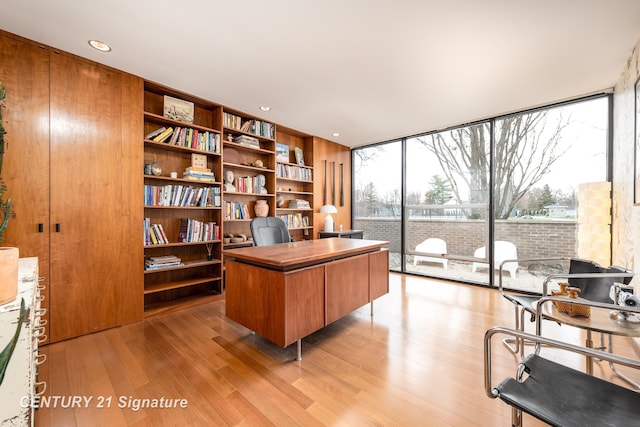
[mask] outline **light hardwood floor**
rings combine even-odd
[[[303,361],[295,361],[295,344],[285,349],[275,346],[224,317],[224,300],[151,317],[141,322],[43,347],[48,358],[39,375],[49,384],[45,396],[79,396],[92,401],[79,408],[41,408],[36,411],[36,426],[323,426],[510,426],[509,406],[484,395],[482,341],[485,330],[495,325],[512,325],[512,307],[496,290],[390,273],[390,293],[375,301],[373,318],[368,304],[303,340]],[[495,344],[496,377],[500,379],[515,372],[516,358]],[[187,408],[135,409],[136,399],[186,399]],[[583,338],[579,330],[546,322],[545,333],[581,343]],[[637,356],[636,350],[627,338],[615,341],[620,353]],[[611,376],[609,369],[596,363],[596,376]],[[565,361],[583,369],[584,359],[568,357]],[[525,426],[539,426],[544,424],[525,416]]]

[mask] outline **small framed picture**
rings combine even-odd
[[[297,147],[295,147],[294,150],[296,162],[299,165],[305,166],[304,159],[303,151],[301,148]]]
[[[276,161],[278,162],[285,163],[289,163],[289,149],[288,145],[279,143],[276,143]]]
[[[165,95],[164,98],[164,104],[163,115],[166,117],[188,123],[193,123],[194,119],[194,104],[191,102]]]

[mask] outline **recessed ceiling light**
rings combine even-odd
[[[340,133],[339,132],[335,132],[331,135],[335,137],[341,136],[340,135]]]
[[[271,109],[271,107],[267,106],[261,106],[259,107],[261,111],[270,111]]]
[[[98,50],[103,52],[107,52],[111,51],[111,47],[108,45],[100,41],[96,40],[89,40],[88,43],[94,48]]]

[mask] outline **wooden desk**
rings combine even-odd
[[[390,242],[353,239],[330,238],[295,242],[274,245],[225,250],[226,280],[226,316],[280,346],[284,347],[298,341],[298,359],[300,359],[301,339],[388,292],[388,251],[382,248]]]

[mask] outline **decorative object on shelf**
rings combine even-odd
[[[4,304],[15,299],[18,291],[18,275],[19,249],[16,247],[0,247],[0,304]]]
[[[226,147],[224,148],[223,149],[223,154],[224,162],[226,163],[241,164],[243,160],[242,161],[242,157],[238,151],[233,148]]]
[[[323,192],[323,204],[326,205],[327,203],[327,160],[324,160],[324,173]]]
[[[286,144],[276,143],[276,161],[279,162],[288,163],[289,161],[289,148]]]
[[[236,188],[233,183],[234,181],[234,175],[233,171],[229,170],[225,170],[224,173],[223,177],[224,181],[224,191],[235,192]]]
[[[296,162],[299,165],[303,166],[305,165],[304,160],[303,150],[301,148],[297,147],[295,147],[294,150]]]
[[[284,207],[285,203],[285,201],[284,197],[280,194],[278,194],[276,198],[276,205],[279,209],[280,208]]]
[[[213,243],[206,243],[207,256],[207,260],[210,261],[213,259],[212,252],[213,247]]]
[[[343,167],[343,163],[340,163],[340,198],[339,202],[341,207],[344,206],[344,186]]]
[[[164,97],[164,104],[163,115],[168,118],[188,123],[194,123],[194,103],[166,95]]]
[[[227,141],[230,142],[234,142],[234,138],[233,135],[229,134],[227,134]]]
[[[335,167],[335,162],[336,161],[332,162],[332,202],[331,204],[335,206],[336,196]]]
[[[162,169],[159,163],[155,162],[151,164],[151,173],[155,176],[160,176],[162,173]]]
[[[269,210],[269,205],[268,205],[266,200],[256,200],[256,202],[254,208],[255,216],[258,217],[264,217],[268,216]]]
[[[255,176],[255,184],[256,182],[255,189],[257,194],[266,194],[268,193],[265,187],[266,179],[264,175],[260,174],[259,174]]]
[[[252,166],[262,168],[264,168],[264,164],[262,160],[258,159],[253,162]]]
[[[325,205],[320,208],[320,213],[327,214],[325,218],[324,226],[324,230],[322,231],[334,231],[334,222],[332,217],[331,214],[335,214],[338,212],[336,207],[333,205]]]

